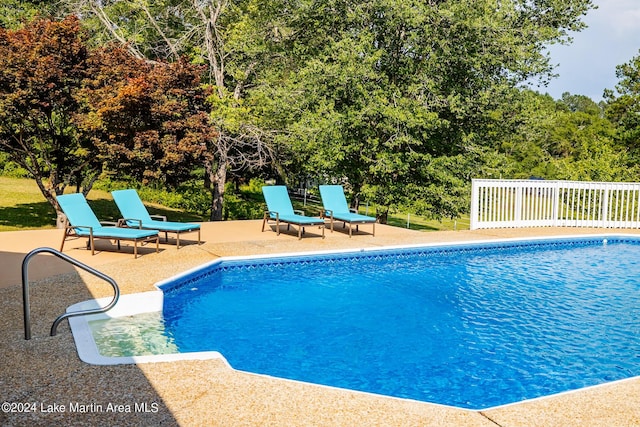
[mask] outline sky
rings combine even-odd
[[[640,54],[640,0],[593,0],[598,9],[590,10],[583,20],[589,27],[580,32],[571,34],[574,40],[572,44],[565,46],[557,45],[550,48],[552,64],[556,64],[555,73],[560,75],[546,87],[535,88],[542,93],[547,93],[555,99],[561,98],[563,92],[569,92],[575,95],[585,95],[597,102],[601,101],[604,89],[614,89],[618,81],[615,74],[616,66],[626,63]]]

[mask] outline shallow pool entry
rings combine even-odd
[[[218,350],[236,369],[303,381],[473,409],[481,409],[640,375],[640,245],[637,239],[608,237],[595,239],[524,241],[413,248],[219,262],[182,276],[161,286],[165,293],[163,315],[167,334],[180,352]]]
[[[107,357],[123,357],[178,353],[179,351],[172,338],[165,333],[164,321],[161,312],[151,312],[116,318],[106,318],[90,321],[89,326],[100,354]]]

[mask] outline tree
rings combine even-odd
[[[567,31],[582,29],[581,17],[592,5],[591,1],[439,1],[435,2],[378,0],[356,2],[335,0],[323,3],[303,2],[291,23],[289,46],[293,68],[284,69],[280,83],[282,88],[273,102],[272,113],[286,123],[289,131],[281,139],[291,153],[289,167],[302,169],[303,173],[347,182],[355,195],[361,193],[384,210],[392,207],[413,208],[419,212],[440,216],[455,216],[467,209],[466,190],[471,175],[480,173],[495,147],[516,128],[523,115],[513,108],[519,95],[519,85],[531,77],[550,76],[553,70],[543,49],[544,44],[565,41]]]
[[[83,40],[79,22],[76,18],[70,17],[63,21],[37,20],[18,30],[0,29],[0,148],[8,153],[14,161],[28,171],[35,180],[46,199],[59,211],[55,196],[61,194],[67,186],[73,183],[84,186],[84,192],[88,192],[96,178],[100,167],[96,162],[98,151],[89,140],[81,136],[73,124],[73,117],[80,108],[78,94],[86,77],[88,52]]]
[[[510,160],[509,167],[503,171],[504,176],[515,178],[528,178],[532,176],[549,179],[600,181],[610,181],[630,179],[633,169],[627,167],[628,160],[626,150],[622,150],[615,140],[615,126],[603,116],[602,108],[587,96],[564,93],[561,99],[556,101],[549,96],[528,91],[523,94],[523,104],[527,111],[527,120],[522,122],[510,139],[503,142],[502,149]]]
[[[175,187],[189,177],[195,164],[202,164],[207,155],[207,143],[216,137],[208,112],[210,107],[206,101],[207,93],[200,83],[200,69],[181,60],[173,63],[150,63],[134,58],[120,48],[107,47],[97,50],[90,63],[91,77],[87,79],[83,94],[86,100],[86,112],[79,117],[80,128],[92,141],[101,153],[108,153],[104,158],[104,164],[109,170],[122,172],[140,183],[161,182],[170,187]]]
[[[151,59],[171,59],[184,52],[207,66],[209,81],[214,87],[212,116],[220,133],[210,148],[211,160],[205,167],[212,194],[212,219],[220,218],[224,184],[229,170],[249,164],[262,165],[273,147],[281,158],[276,166],[285,179],[308,175],[346,181],[355,192],[386,209],[411,205],[437,216],[456,216],[469,205],[464,198],[470,177],[498,158],[493,147],[501,144],[522,118],[522,112],[511,109],[519,95],[519,85],[532,78],[549,79],[553,71],[544,46],[568,41],[568,32],[584,28],[581,18],[593,5],[592,0],[450,0],[446,1],[382,0],[277,1],[239,0],[165,0],[161,2],[112,0],[72,0],[75,9],[99,21],[103,39],[120,40],[136,56]]]
[[[223,215],[224,188],[229,173],[238,170],[261,168],[270,161],[271,154],[270,143],[273,132],[263,128],[245,99],[247,88],[254,84],[259,70],[270,67],[268,43],[279,37],[273,18],[277,16],[277,3],[253,1],[209,0],[167,0],[156,2],[141,0],[133,2],[121,0],[102,1],[90,0],[67,0],[70,10],[81,11],[87,24],[96,31],[95,40],[99,43],[116,41],[126,47],[134,57],[162,61],[172,61],[184,55],[193,62],[205,64],[204,82],[211,84],[214,89],[211,95],[212,108],[211,115],[217,129],[217,137],[208,142],[208,155],[204,161],[205,185],[211,193],[211,220],[221,220]]]
[[[609,90],[605,91],[605,98],[607,102],[606,115],[615,125],[617,129],[617,138],[621,145],[630,150],[635,165],[640,158],[640,54],[626,63],[616,67],[616,75],[619,80],[616,89],[619,95],[616,97],[613,91]]]
[[[86,196],[106,164],[113,171],[126,173],[142,182],[161,177],[167,185],[174,185],[191,172],[194,163],[203,163],[207,157],[207,142],[216,137],[208,112],[207,94],[199,82],[200,69],[181,61],[170,64],[148,62],[132,57],[123,48],[109,46],[99,49],[89,49],[84,43],[79,20],[73,16],[62,21],[38,20],[19,30],[0,30],[0,148],[34,177],[46,199],[60,212],[55,196],[62,194],[67,186],[74,183]]]

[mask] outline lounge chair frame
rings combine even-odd
[[[135,202],[140,204],[138,207],[138,214],[147,216],[149,218],[123,218],[118,221],[118,226],[123,227],[135,228],[149,230],[156,230],[165,235],[165,242],[168,243],[168,233],[176,233],[176,248],[180,249],[180,235],[183,234],[197,231],[198,235],[198,245],[201,245],[201,228],[199,224],[181,223],[169,222],[166,216],[162,215],[149,214],[146,207],[142,202],[135,190],[130,189],[126,190],[116,190],[111,193],[118,207],[125,216],[124,207],[118,199],[118,194],[123,194],[123,197],[135,197]],[[163,222],[174,225],[180,224],[183,229],[170,228],[163,226]],[[137,223],[137,227],[132,225],[131,222]]]
[[[150,214],[149,216],[154,220],[154,226],[142,226],[142,222],[140,219],[130,218],[120,218],[117,223],[119,227],[135,228],[139,229],[156,230],[165,235],[165,243],[168,243],[168,233],[176,233],[176,248],[180,249],[180,233],[188,233],[197,231],[198,235],[198,245],[201,245],[201,231],[200,226],[182,230],[171,230],[163,229],[160,224],[157,228],[155,225],[162,222],[167,222],[167,216],[159,215]],[[135,221],[139,224],[137,227],[132,227],[128,222]]]
[[[319,226],[322,230],[322,238],[325,238],[325,219],[305,216],[303,211],[294,209],[286,186],[282,185],[276,185],[272,186],[265,186],[261,188],[267,205],[267,209],[264,214],[262,228],[263,233],[266,225],[270,220],[275,220],[277,236],[280,234],[280,223],[287,223],[287,230],[292,224],[298,226],[298,239],[300,240],[307,226]]]
[[[353,231],[352,225],[356,225],[355,230],[359,231],[359,224],[372,224],[372,236],[375,236],[375,224],[378,220],[374,217],[371,217],[359,214],[354,208],[349,208],[344,193],[344,188],[340,185],[322,185],[319,187],[323,205],[323,210],[321,214],[322,218],[329,218],[330,222],[330,231],[334,232],[334,222],[338,221],[343,222],[343,228],[349,225],[349,237],[352,237]]]
[[[65,242],[68,238],[88,238],[87,247],[91,249],[91,254],[95,256],[95,239],[101,239],[112,240],[116,242],[118,250],[121,250],[120,240],[132,241],[134,244],[134,258],[138,258],[138,243],[144,244],[146,243],[155,241],[156,245],[156,253],[159,253],[159,235],[136,238],[131,238],[112,236],[94,236],[94,229],[92,226],[78,225],[71,225],[67,219],[65,221],[65,230],[60,248],[60,252],[62,252]],[[89,235],[84,234],[78,234],[76,230],[77,228],[88,229]],[[100,224],[106,226],[117,226],[117,223],[111,222],[101,221]]]
[[[334,217],[333,210],[327,209],[328,210],[323,210],[322,215],[323,218],[329,218],[330,222],[330,231],[333,232],[334,230],[334,222],[338,221],[343,223],[343,227],[344,229],[348,223],[349,225],[349,237],[352,237],[353,228],[352,225],[355,224],[355,228],[357,233],[359,230],[359,224],[372,224],[372,236],[376,237],[375,236],[375,226],[376,220],[351,219],[347,219],[343,217]],[[350,212],[358,214],[354,209],[350,209]]]
[[[266,223],[267,225],[270,220],[275,220],[276,224],[276,232],[278,237],[280,234],[280,222],[287,224],[287,230],[289,230],[291,224],[298,226],[298,239],[300,240],[305,232],[305,226],[311,226],[318,225],[322,230],[322,238],[325,238],[325,223],[324,219],[320,219],[316,222],[311,223],[306,221],[303,223],[292,220],[281,220],[279,212],[273,211],[265,211],[263,219],[262,228],[262,232],[264,232]],[[304,212],[299,210],[293,210],[297,215],[304,216]]]

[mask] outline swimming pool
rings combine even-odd
[[[640,329],[640,265],[640,241],[631,237],[603,236],[575,239],[548,239],[431,246],[218,261],[159,284],[164,293],[163,312],[165,333],[181,352],[219,351],[235,369],[328,385],[467,408],[481,409],[639,375],[640,369],[640,345],[636,337]]]

